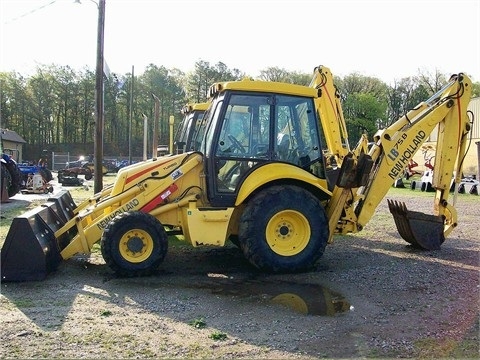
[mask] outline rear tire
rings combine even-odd
[[[7,192],[7,194],[9,193],[8,189],[10,188],[12,181],[10,173],[7,168],[6,163],[5,165],[2,161],[1,166],[1,188],[2,192],[5,188]]]
[[[20,192],[21,186],[22,186],[23,174],[19,169],[15,162],[14,163],[13,161],[6,164],[6,167],[10,175],[11,181],[8,188],[8,193],[9,197],[13,197],[15,195]]]
[[[416,188],[416,181],[412,181],[410,186],[411,190],[415,190]]]
[[[311,269],[323,254],[329,237],[328,222],[324,208],[316,197],[308,191],[297,186],[290,185],[288,186],[274,186],[259,193],[251,199],[245,208],[240,220],[239,234],[240,246],[245,256],[254,266],[263,271],[276,273],[305,271]]]
[[[103,257],[107,264],[117,275],[126,277],[145,276],[151,275],[158,267],[165,258],[168,248],[168,241],[166,232],[163,226],[156,218],[149,214],[136,211],[123,213],[115,217],[108,225],[105,229],[101,239],[101,249]]]
[[[434,190],[433,185],[432,187],[432,183],[428,182],[426,184],[425,191],[428,192],[433,192]]]
[[[47,183],[54,179],[53,178],[52,174],[50,170],[46,168],[41,168],[43,169],[39,169],[39,173]]]

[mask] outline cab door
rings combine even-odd
[[[249,92],[226,92],[221,106],[217,106],[216,114],[212,114],[212,120],[205,139],[208,196],[211,204],[215,206],[233,206],[235,202],[239,188],[245,178],[256,168],[270,162],[279,162],[292,164],[303,168],[307,171],[311,171],[311,167],[323,161],[320,148],[317,124],[312,99],[287,95]]]

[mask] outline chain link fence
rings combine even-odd
[[[51,170],[56,171],[60,170],[65,168],[67,163],[78,160],[80,156],[73,156],[68,152],[64,153],[56,152],[52,152],[52,163]],[[119,163],[123,161],[123,167],[125,164],[125,162],[128,162],[128,157],[123,157],[104,157],[104,163],[108,165],[109,171],[114,171],[116,167],[121,165]],[[132,163],[142,161],[142,157],[132,157]]]

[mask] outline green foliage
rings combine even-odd
[[[260,71],[259,79],[263,81],[283,82],[308,86],[312,78],[312,74],[308,74],[296,72],[292,72],[287,70],[283,68],[273,67],[268,68]]]
[[[244,73],[237,69],[230,70],[224,63],[220,62],[212,66],[206,61],[200,60],[195,63],[195,71],[188,74],[185,79],[186,97],[189,100],[184,103],[192,102],[197,103],[204,102],[207,100],[209,87],[215,82],[240,80],[245,77]]]
[[[480,95],[480,82],[474,82],[472,85],[472,97],[479,97]]]
[[[353,146],[358,142],[362,134],[366,133],[370,139],[371,139],[381,124],[385,124],[385,119],[387,107],[387,101],[379,101],[373,94],[367,93],[354,93],[349,95],[344,103],[344,114],[349,134],[350,145]]]
[[[101,254],[101,248],[100,243],[96,242],[98,243],[93,244],[92,248],[91,249],[91,253],[96,254],[102,255]]]
[[[95,128],[95,72],[89,69],[75,70],[67,66],[52,65],[40,65],[32,76],[25,77],[18,73],[0,73],[0,103],[2,127],[16,131],[36,153],[24,153],[24,159],[37,159],[42,149],[62,152],[74,148],[76,143],[86,151],[93,152]],[[169,142],[168,118],[173,115],[177,125],[182,117],[180,111],[185,103],[206,101],[209,87],[215,82],[239,80],[249,75],[236,68],[232,69],[220,61],[213,65],[206,61],[200,60],[195,63],[195,69],[188,73],[151,64],[140,75],[126,74],[113,74],[105,81],[104,90],[105,117],[104,122],[104,155],[109,156],[115,155],[126,156],[130,139],[133,157],[140,157],[143,152],[144,120],[142,113],[147,116],[149,133],[153,134],[155,96],[160,99],[159,130],[159,144]],[[342,78],[335,76],[335,81],[341,96],[353,146],[363,131],[367,131],[371,136],[376,128],[384,128],[405,114],[412,108],[428,97],[448,80],[448,76],[436,72],[432,74],[421,73],[416,76],[402,79],[389,86],[377,78],[353,73]],[[284,82],[305,85],[309,84],[313,75],[270,66],[260,72],[259,80]],[[480,83],[473,83],[473,96],[480,96]],[[151,148],[152,136],[147,137],[147,148]]]
[[[215,331],[209,335],[209,338],[215,340],[222,341],[227,339],[227,334],[223,333],[224,332]]]
[[[113,315],[112,311],[108,310],[103,310],[100,315],[104,317],[107,317]]]
[[[189,325],[193,326],[194,328],[201,329],[206,327],[207,325],[204,319],[202,318],[198,318],[189,322]]]

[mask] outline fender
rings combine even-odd
[[[241,186],[236,199],[235,206],[242,204],[249,195],[256,190],[266,184],[276,180],[282,180],[291,179],[295,181],[307,183],[317,188],[326,194],[331,197],[332,193],[328,190],[326,179],[321,179],[298,167],[287,163],[270,163],[259,167],[252,171],[244,181]]]

